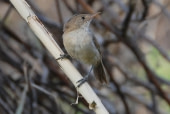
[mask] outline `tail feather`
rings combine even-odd
[[[107,85],[108,82],[107,77],[108,79],[107,74],[107,73],[103,64],[102,61],[100,62],[99,63],[95,65],[93,70],[94,74],[101,83],[106,83]]]

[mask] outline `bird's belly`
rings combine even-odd
[[[87,38],[82,38],[81,40],[82,35],[81,37],[77,38],[76,37],[72,38],[69,39],[68,37],[67,41],[65,38],[64,45],[69,55],[76,59],[77,59],[87,64],[96,64],[100,59],[100,55],[98,51],[94,45],[93,44],[92,40]]]
[[[76,58],[85,63],[90,64],[95,64],[100,60],[100,56],[98,50],[94,47],[93,46],[93,45],[88,44],[90,45],[86,45],[82,46],[84,45],[77,46],[80,48],[76,48],[76,52],[75,50],[76,54],[74,55],[78,56]]]

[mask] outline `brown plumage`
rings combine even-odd
[[[87,64],[91,64],[92,65],[94,69],[93,70],[95,75],[99,80],[102,83],[107,83],[107,74],[105,70],[104,66],[102,62],[102,58],[100,50],[100,47],[97,42],[95,38],[89,31],[89,26],[91,21],[95,16],[99,14],[100,13],[95,13],[97,14],[83,14],[75,15],[71,18],[68,21],[64,26],[64,29],[63,40],[65,48],[70,56],[83,62]],[[83,82],[84,84],[84,80],[85,80],[84,78]]]
[[[94,69],[93,70],[94,74],[97,78],[102,84],[105,83],[107,84],[108,80],[107,82],[107,73],[103,64],[102,59],[100,62],[95,65],[94,64]]]

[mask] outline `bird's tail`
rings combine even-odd
[[[106,78],[108,78],[107,73],[103,64],[102,60],[95,65],[93,70],[94,74],[97,78],[103,85],[103,83],[107,84],[108,83],[108,79]]]

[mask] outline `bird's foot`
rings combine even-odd
[[[77,83],[78,83],[77,87],[79,88],[79,87],[87,81],[88,81],[89,75],[86,75],[86,76],[76,82]]]
[[[93,68],[93,65],[90,69],[90,70],[86,76],[76,82],[79,83],[77,87],[79,88],[79,87],[87,81],[88,81],[88,79]]]
[[[66,54],[60,54],[60,57],[55,60],[61,60],[65,58],[70,58],[70,55]]]

